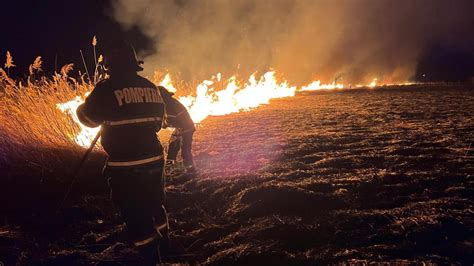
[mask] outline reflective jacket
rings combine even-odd
[[[181,130],[179,132],[184,133],[191,132],[195,131],[195,126],[193,121],[185,106],[178,101],[177,99],[173,98],[171,93],[167,91],[164,87],[158,85],[158,89],[159,89],[164,101],[166,113],[165,117],[165,121],[167,125]]]
[[[87,126],[92,127],[102,126],[101,144],[109,155],[108,166],[117,167],[123,167],[141,165],[153,162],[162,158],[163,150],[156,133],[160,130],[164,115],[164,103],[159,91],[153,83],[135,73],[125,75],[117,75],[98,83],[82,105],[78,108],[77,113],[79,120]]]

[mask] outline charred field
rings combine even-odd
[[[251,111],[206,119],[197,130],[193,150],[199,174],[193,178],[174,171],[167,176],[167,208],[170,216],[171,238],[179,253],[193,255],[174,258],[174,262],[231,265],[292,265],[353,263],[357,261],[453,264],[472,264],[474,260],[474,222],[473,201],[474,153],[469,147],[474,138],[474,91],[472,87],[448,85],[418,86],[299,93],[295,97],[274,100],[269,104]],[[68,174],[80,158],[81,150],[47,150],[38,149],[37,154],[47,153],[53,163],[60,158],[64,163],[60,165],[52,163],[47,167],[35,166],[21,159],[0,166],[3,174],[1,192],[0,260],[6,264],[36,265],[125,265],[137,263],[138,256],[120,242],[123,227],[108,197],[107,182],[99,175],[105,155],[97,152],[89,159],[64,210],[57,214],[55,210],[69,181]]]

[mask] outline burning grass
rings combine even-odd
[[[470,263],[472,256],[472,156],[466,148],[472,140],[473,120],[472,90],[449,88],[420,88],[410,90],[360,90],[299,94],[296,98],[280,100],[250,113],[235,113],[229,116],[214,116],[204,121],[196,134],[194,153],[200,173],[199,178],[191,180],[175,175],[169,179],[167,202],[173,239],[177,241],[201,263],[218,264],[272,263],[277,264],[323,264],[359,259],[372,261],[419,260],[443,263]],[[52,182],[30,182],[26,186],[23,177],[37,178],[50,175],[63,179],[82,150],[76,140],[83,129],[66,113],[57,108],[57,104],[80,98],[94,86],[83,77],[76,79],[68,76],[71,64],[49,78],[40,75],[41,64],[39,58],[30,68],[30,74],[25,81],[13,81],[6,72],[0,69],[0,120],[1,167],[21,167],[21,174],[13,174],[16,186],[0,184],[2,208],[11,208],[4,217],[0,233],[0,243],[8,243],[0,255],[9,263],[21,261],[27,264],[66,264],[73,261],[87,265],[105,262],[129,262],[135,258],[133,251],[117,245],[122,227],[106,194],[106,182],[99,175],[103,154],[97,153],[85,167],[73,201],[60,217],[54,216],[47,209],[55,208],[59,198],[48,194],[54,190],[62,192],[64,188]],[[279,85],[274,76],[245,83],[227,82],[222,87],[217,76],[214,81],[201,83],[201,89],[188,101],[205,107],[206,115],[225,114],[235,109],[236,94],[246,88],[265,88],[264,84]],[[1,172],[11,175],[11,168]]]
[[[80,124],[74,112],[86,95],[103,76],[97,68],[92,79],[87,75],[80,75],[77,79],[68,75],[74,66],[69,64],[62,67],[60,73],[55,73],[50,77],[41,75],[41,57],[37,57],[29,68],[29,74],[26,80],[18,81],[11,78],[8,73],[14,65],[11,54],[7,53],[5,66],[7,72],[0,68],[0,118],[2,122],[0,126],[0,134],[1,153],[4,161],[10,158],[38,158],[33,154],[29,154],[41,147],[50,148],[68,148],[77,149],[76,143],[82,146],[87,147],[99,129],[89,129]],[[225,81],[219,74],[196,85],[196,92],[178,98],[188,109],[193,119],[197,123],[201,122],[209,116],[216,116],[250,110],[264,104],[268,104],[271,99],[294,96],[297,88],[289,85],[286,81],[278,82],[274,71],[269,71],[258,78],[254,73],[247,81],[240,81],[234,76]],[[188,92],[191,84],[180,82],[175,83],[171,80],[170,75],[156,72],[153,81],[168,88],[172,91]],[[318,81],[313,83],[308,87],[304,87],[300,90],[307,90],[341,88],[340,84],[323,85]]]
[[[82,95],[94,86],[90,82],[85,82],[82,78],[78,80],[68,76],[68,72],[72,69],[72,65],[66,65],[62,68],[60,73],[56,73],[50,78],[38,75],[41,68],[41,61],[39,57],[30,67],[30,74],[25,81],[16,81],[10,78],[6,72],[0,69],[0,122],[0,151],[4,163],[14,159],[19,160],[31,160],[41,165],[43,158],[54,156],[54,152],[50,154],[44,154],[49,149],[78,149],[73,140],[80,130],[79,125],[73,121],[71,117],[63,113],[56,107],[57,103],[65,102]]]
[[[52,76],[46,76],[42,74],[42,64],[41,57],[37,57],[29,67],[29,75],[23,80],[15,80],[9,76],[10,69],[15,67],[11,54],[7,53],[5,67],[7,71],[0,68],[0,168],[16,165],[16,162],[23,162],[41,167],[65,164],[69,165],[72,158],[56,151],[67,151],[77,156],[90,141],[98,129],[88,129],[78,122],[75,111],[79,104],[83,102],[85,96],[94,88],[94,84],[103,78],[105,74],[96,71],[91,81],[87,76],[79,73],[79,77],[75,78],[70,75],[73,68],[73,64],[64,65],[59,72],[55,72]],[[164,81],[169,82],[169,75],[157,75],[157,77],[164,77]]]
[[[167,188],[167,203],[173,240],[184,248],[183,252],[195,254],[195,262],[219,265],[264,264],[299,264],[308,265],[358,261],[365,262],[468,264],[472,262],[472,153],[467,153],[473,130],[472,108],[473,94],[471,89],[422,87],[409,89],[338,91],[299,94],[294,98],[281,99],[257,110],[207,118],[196,133],[194,153],[200,173],[198,178],[192,179],[177,175],[169,176]],[[7,262],[30,264],[67,264],[72,261],[80,265],[92,265],[104,262],[129,263],[137,258],[135,253],[119,244],[122,227],[105,190],[94,194],[91,187],[106,183],[98,175],[88,172],[80,177],[85,181],[77,186],[83,190],[60,216],[51,221],[51,215],[40,208],[6,219],[8,224],[1,227],[0,241],[14,243],[2,254]],[[87,170],[98,166],[87,165]]]

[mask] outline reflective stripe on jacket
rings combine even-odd
[[[131,167],[135,162],[150,158],[154,158],[163,154],[162,148],[156,133],[160,130],[164,117],[164,102],[159,90],[151,82],[135,73],[131,73],[126,75],[112,75],[109,79],[99,82],[83,104],[78,108],[77,113],[78,117],[83,124],[90,127],[94,127],[102,125],[102,132],[101,141],[102,145],[109,156],[109,164],[117,162],[121,165],[125,165],[128,161]]]

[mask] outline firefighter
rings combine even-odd
[[[144,69],[138,64],[133,48],[125,42],[121,41],[113,44],[107,49],[104,55],[109,74],[109,78],[98,83],[82,105],[77,110],[77,116],[83,124],[89,127],[96,127],[101,126],[101,143],[108,155],[108,159],[104,168],[104,175],[108,180],[111,191],[111,197],[114,203],[118,208],[126,226],[127,235],[129,240],[144,258],[145,264],[155,265],[160,259],[159,251],[168,246],[168,223],[166,211],[163,205],[165,197],[164,185],[164,166],[163,149],[157,136],[164,118],[164,103],[159,91],[153,83],[136,73]]]
[[[181,149],[181,154],[183,159],[183,163],[188,174],[195,174],[196,170],[194,165],[192,151],[192,140],[195,130],[195,126],[185,106],[180,103],[177,99],[173,98],[173,93],[169,92],[166,88],[159,86],[159,89],[165,103],[166,116],[165,123],[168,126],[175,128],[169,140],[168,151],[166,162],[166,166],[170,167],[175,164],[178,153]]]

